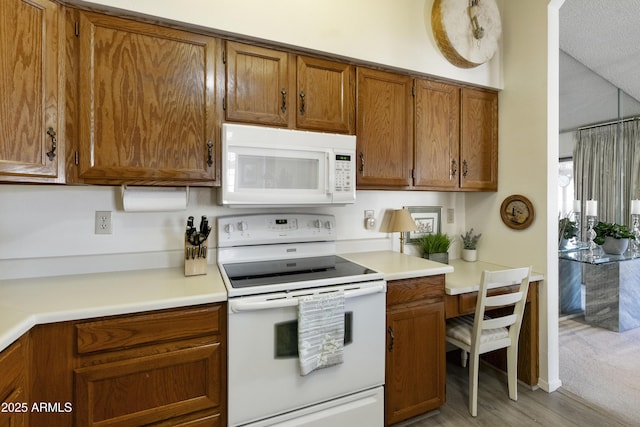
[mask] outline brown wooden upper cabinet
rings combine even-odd
[[[0,44],[0,181],[25,182],[62,182],[64,166],[64,149],[61,136],[62,119],[58,109],[61,102],[59,97],[58,60],[62,30],[61,6],[49,0],[2,0],[0,4],[0,27],[2,31]]]
[[[282,51],[228,41],[225,50],[226,78],[225,117],[227,121],[232,121],[283,127],[354,134],[354,67],[348,64],[292,54]]]
[[[497,93],[473,88],[460,87],[456,85],[426,80],[416,80],[416,134],[415,143],[416,163],[414,186],[424,190],[468,191],[497,191],[497,128],[498,112]]]
[[[459,187],[458,171],[460,162],[459,158],[460,90],[459,86],[427,80],[417,79],[415,86],[415,102],[416,106],[415,127],[415,153],[416,157],[414,177],[414,185],[423,189],[454,191]]]
[[[498,95],[495,91],[467,88],[462,88],[461,93],[460,155],[461,164],[460,177],[460,188],[464,190],[497,191],[498,183]]]
[[[464,87],[457,85],[399,74],[362,68],[358,68],[358,161],[357,182],[358,188],[407,189],[446,191],[497,191],[497,92]]]
[[[411,95],[413,80],[411,76],[363,68],[357,68],[357,144],[356,153],[357,159],[356,182],[358,188],[409,188],[412,183],[411,173],[413,166],[413,100]]]
[[[78,166],[77,177],[81,182],[98,184],[215,185],[219,175],[215,101],[215,68],[217,39],[211,37],[144,23],[88,12],[78,12],[79,18],[75,31],[78,38],[78,103],[76,112],[79,124],[77,150]]]

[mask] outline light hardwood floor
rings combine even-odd
[[[539,389],[533,391],[521,384],[518,387],[518,401],[511,401],[508,396],[507,379],[505,374],[483,364],[480,368],[478,403],[478,416],[474,418],[468,413],[468,370],[460,366],[459,362],[447,360],[447,378],[446,403],[439,410],[420,418],[397,424],[393,427],[424,427],[439,426],[454,427],[477,426],[516,426],[520,427],[531,426],[577,426],[584,427],[588,426],[607,427],[629,426],[614,416],[574,395],[561,389],[551,394]]]

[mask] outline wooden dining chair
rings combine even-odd
[[[507,347],[507,368],[509,397],[513,400],[517,400],[517,376],[518,342],[530,279],[531,267],[494,271],[486,271],[482,273],[475,314],[449,319],[446,328],[446,340],[463,351],[463,355],[470,354],[469,373],[469,410],[472,416],[477,416],[478,373],[479,355]],[[487,296],[488,290],[498,287],[516,285],[520,284],[518,292]],[[498,308],[507,308],[513,305],[513,311],[506,309],[499,312],[486,313],[491,310]]]

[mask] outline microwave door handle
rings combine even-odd
[[[332,169],[331,161],[331,157],[329,152],[326,152],[326,188],[325,186],[326,191],[325,191],[327,196],[331,196],[333,192],[331,188],[331,182],[330,178],[333,169],[333,173],[335,173],[335,165]]]

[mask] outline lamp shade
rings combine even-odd
[[[410,213],[407,209],[397,209],[393,210],[391,219],[389,225],[388,232],[403,232],[414,231],[419,230],[415,222]]]

